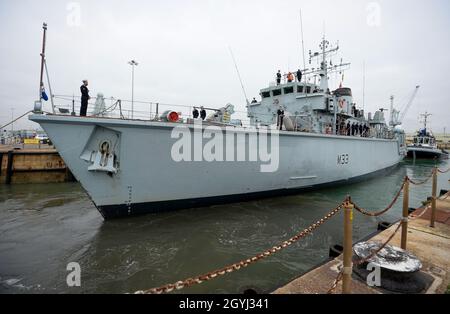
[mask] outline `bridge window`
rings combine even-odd
[[[264,92],[262,92],[262,98],[269,98],[270,96],[270,92],[268,91]]]
[[[312,87],[308,86],[306,88],[306,93],[309,94],[311,93],[311,88]]]
[[[272,91],[273,96],[277,96],[281,95],[281,89],[277,89]]]
[[[284,94],[289,94],[294,92],[294,87],[292,86],[290,87],[288,87],[284,88]]]
[[[303,93],[303,86],[298,86],[297,89],[298,94],[299,93]]]

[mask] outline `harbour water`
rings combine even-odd
[[[162,285],[205,273],[252,256],[287,239],[320,218],[350,194],[355,202],[367,209],[375,211],[385,207],[396,194],[406,174],[415,180],[426,179],[435,163],[431,161],[406,161],[385,175],[359,183],[318,190],[293,196],[203,208],[190,209],[118,220],[104,221],[78,183],[70,183],[0,186],[0,293],[129,293]],[[179,293],[241,293],[249,287],[261,292],[270,292],[327,259],[329,246],[341,242],[343,221],[341,213],[306,238],[275,255],[237,272],[181,291]],[[354,240],[360,239],[376,231],[378,221],[397,221],[401,215],[401,198],[388,213],[378,218],[371,218],[355,213],[354,228]],[[67,263],[76,262],[81,265],[81,287],[69,288],[66,283]],[[410,197],[411,207],[420,205],[431,193],[431,180],[421,187],[411,187]],[[450,172],[438,176],[438,189],[449,189]],[[443,170],[450,166],[449,160],[437,164]]]

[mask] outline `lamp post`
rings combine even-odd
[[[134,69],[138,64],[139,63],[134,60],[131,60],[131,61],[127,63],[132,66],[132,120],[134,117]]]
[[[11,124],[11,131],[13,134],[14,130],[14,108],[11,108],[11,119],[13,122]]]

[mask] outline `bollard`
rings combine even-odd
[[[436,202],[437,186],[437,167],[434,167],[433,169],[432,188],[432,207],[430,223],[430,227],[435,227],[436,206]]]
[[[343,273],[342,294],[351,294],[351,287],[352,265],[352,258],[353,254],[352,249],[352,230],[353,214],[353,210],[354,206],[350,202],[350,198],[348,198],[345,204],[344,209],[344,239],[343,262]]]
[[[401,248],[405,250],[406,250],[407,242],[408,217],[409,215],[409,180],[407,176],[405,179],[405,183],[403,191],[403,211],[401,241]]]

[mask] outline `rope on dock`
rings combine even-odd
[[[180,290],[184,288],[210,280],[244,268],[258,261],[266,258],[297,242],[313,232],[316,229],[338,213],[342,209],[344,202],[343,202],[322,218],[290,239],[280,244],[269,249],[262,253],[255,256],[231,265],[199,276],[174,283],[142,291],[135,292],[135,294],[156,294],[169,293],[175,290]]]
[[[448,169],[444,171],[444,170],[437,169],[438,172],[442,174],[444,174],[450,171],[450,168],[448,168]]]

